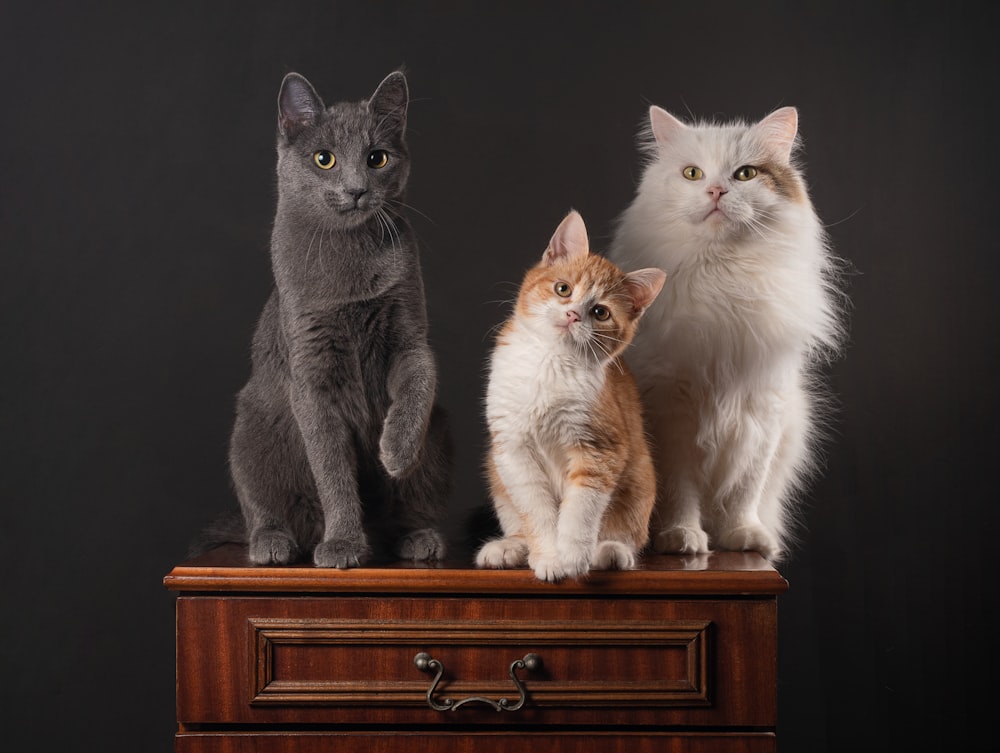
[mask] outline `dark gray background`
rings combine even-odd
[[[453,503],[456,515],[483,500],[481,398],[490,329],[502,319],[515,285],[570,206],[582,211],[598,249],[609,239],[612,219],[629,203],[640,172],[633,138],[650,102],[684,115],[756,118],[783,104],[799,107],[811,193],[839,253],[854,265],[850,346],[827,374],[840,403],[824,472],[807,497],[807,533],[782,571],[792,586],[780,602],[780,747],[785,753],[857,750],[975,750],[993,715],[983,683],[995,674],[997,393],[996,88],[996,14],[983,3],[586,2],[560,3],[245,2],[99,3],[5,2],[0,8],[0,327],[3,358],[0,370],[0,576],[3,580],[0,650],[0,749],[43,751],[168,751],[174,731],[173,598],[160,583],[204,520],[233,503],[224,462],[234,395],[248,374],[249,337],[270,285],[267,246],[272,215],[275,96],[287,70],[305,73],[328,101],[365,97],[395,66],[406,65],[411,87],[412,190],[444,402],[453,415],[461,466]]]

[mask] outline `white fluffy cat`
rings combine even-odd
[[[650,110],[649,160],[632,205],[620,216],[610,258],[626,270],[657,265],[669,273],[662,293],[651,306],[627,356],[641,391],[659,479],[654,545],[659,552],[698,553],[711,549],[757,550],[773,562],[781,558],[789,542],[795,495],[810,468],[816,435],[818,398],[811,374],[815,365],[836,353],[841,333],[837,265],[795,159],[799,116],[793,107],[780,108],[755,124],[686,124],[654,105]]]

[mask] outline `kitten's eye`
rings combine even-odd
[[[593,306],[590,312],[593,317],[599,321],[605,321],[609,319],[611,315],[610,310],[604,306],[600,304]]]
[[[328,170],[334,166],[336,162],[336,159],[334,154],[327,150],[320,150],[314,153],[314,161],[317,166],[324,170]]]
[[[758,171],[756,167],[750,166],[741,166],[734,174],[735,178],[740,181],[749,181],[758,175]]]
[[[684,167],[683,173],[684,177],[693,181],[702,179],[704,175],[703,171],[699,167],[693,166]]]
[[[570,285],[565,282],[561,281],[554,284],[554,290],[557,295],[561,297],[567,297],[571,295],[572,289]]]
[[[367,163],[370,168],[377,169],[384,168],[388,161],[388,153],[383,150],[373,150],[368,156]]]

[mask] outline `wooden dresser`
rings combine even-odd
[[[595,573],[585,582],[542,583],[526,570],[482,571],[464,562],[429,565],[397,564],[348,570],[327,570],[307,566],[268,568],[250,566],[241,547],[227,546],[173,568],[164,584],[176,593],[178,753],[358,751],[421,753],[488,753],[495,751],[621,753],[755,753],[776,750],[777,597],[788,588],[785,580],[755,553],[718,553],[701,557],[649,556],[637,571]]]

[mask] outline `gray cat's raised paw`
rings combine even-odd
[[[297,545],[290,533],[279,530],[265,530],[254,533],[251,537],[249,544],[249,559],[253,564],[262,565],[284,565],[292,563],[297,559],[299,554]]]
[[[401,558],[416,561],[439,560],[444,557],[446,549],[444,539],[438,531],[432,528],[426,528],[410,532],[401,539],[396,548],[397,555]]]
[[[415,468],[419,455],[419,451],[415,443],[409,440],[400,431],[389,431],[388,426],[380,441],[380,460],[391,477],[398,479],[404,478]]]
[[[315,566],[343,569],[358,567],[366,563],[371,555],[371,549],[365,540],[359,541],[330,539],[320,543],[314,550],[313,558]]]

